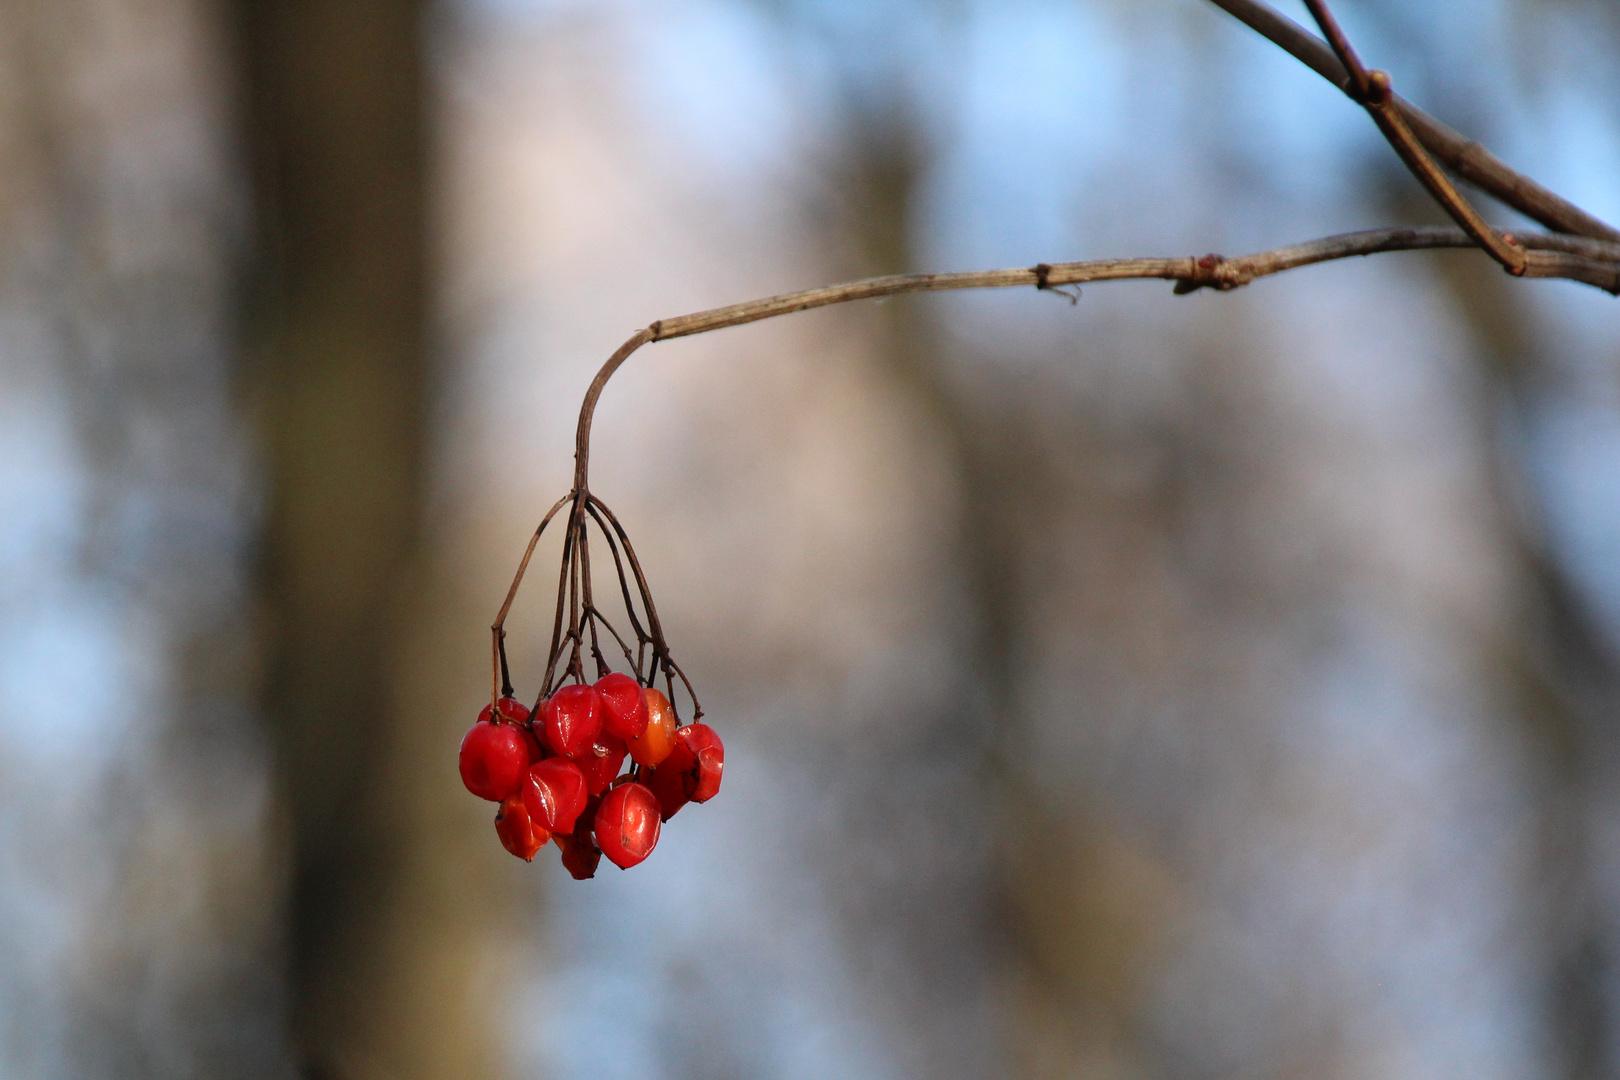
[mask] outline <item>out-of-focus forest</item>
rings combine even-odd
[[[1178,298],[1164,282],[1087,286],[1077,304],[1032,289],[855,304],[643,349],[613,381],[597,415],[593,484],[634,534],[668,634],[728,747],[725,789],[671,821],[646,865],[574,883],[548,847],[531,866],[507,856],[452,765],[457,741],[488,695],[487,627],[536,520],[571,484],[574,411],[598,364],[651,319],[856,276],[1130,255],[1236,254],[1357,228],[1442,220],[1363,113],[1322,80],[1203,0],[10,0],[0,5],[0,1067],[3,1077],[620,1078],[1620,1078],[1620,310],[1612,297],[1565,281],[1512,281],[1478,252],[1382,255]],[[1400,92],[1603,219],[1620,222],[1620,10],[1601,0],[1342,0],[1334,6],[1370,64],[1391,69]],[[551,541],[508,626],[519,696],[537,693],[549,627]]]

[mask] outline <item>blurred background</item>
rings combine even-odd
[[[593,482],[634,536],[673,644],[729,751],[722,796],[673,820],[646,865],[575,884],[547,848],[532,866],[507,856],[452,759],[488,688],[487,628],[536,519],[568,487],[578,398],[603,358],[651,319],[855,276],[1131,255],[1235,254],[1356,228],[1438,220],[1365,117],[1319,78],[1202,0],[4,0],[0,12],[0,1077],[429,1078],[1590,1078],[1620,1076],[1620,318],[1614,299],[1568,282],[1513,282],[1477,254],[1396,255],[1306,269],[1229,294],[1173,297],[1166,282],[1088,286],[1077,305],[1031,290],[866,302],[645,348],[610,385],[597,416]],[[1620,9],[1599,0],[1343,0],[1339,14],[1364,54],[1413,99],[1600,217],[1620,221]],[[508,628],[519,696],[538,692],[556,544],[545,544]]]

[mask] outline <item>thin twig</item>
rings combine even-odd
[[[609,507],[593,494],[588,499],[607,519],[616,533],[632,569],[647,617],[649,632],[655,650],[653,662],[656,666],[660,655],[667,655],[668,651],[650,589],[627,533]]]
[[[535,548],[545,529],[556,513],[571,497],[571,493],[562,498],[546,513],[529,541],[504,601],[491,627],[492,632],[495,673],[491,678],[499,683],[499,687],[492,687],[491,711],[492,717],[497,710],[499,694],[511,695],[512,689],[504,643],[504,622],[508,615]]]
[[[600,622],[609,632],[612,637],[619,643],[628,663],[633,664],[634,660],[626,643],[603,613],[599,609],[593,608],[588,609],[587,614]]]
[[[1443,227],[1399,227],[1335,235],[1293,246],[1231,258],[1218,256],[1112,259],[1046,264],[1045,280],[1049,286],[1110,280],[1163,279],[1223,290],[1237,288],[1259,278],[1311,264],[1391,251],[1477,247],[1476,243],[1459,229]],[[900,294],[968,289],[1038,286],[1041,276],[1035,267],[951,273],[893,275],[811,289],[657,321],[628,340],[596,376],[601,383],[641,344],[701,333],[833,304]],[[1620,241],[1593,251],[1597,258],[1620,266]],[[1536,233],[1517,233],[1525,247],[1553,246]],[[1616,287],[1570,275],[1574,279],[1614,292]]]
[[[1456,188],[1418,140],[1394,104],[1390,77],[1384,70],[1367,70],[1324,0],[1304,0],[1349,78],[1348,95],[1366,110],[1396,154],[1442,208],[1482,248],[1514,276],[1524,276],[1528,259],[1524,250],[1490,226]]]
[[[834,304],[901,294],[985,288],[1042,287],[1110,280],[1159,279],[1175,281],[1177,294],[1207,288],[1226,292],[1267,276],[1313,264],[1392,251],[1478,247],[1477,242],[1457,227],[1423,226],[1379,229],[1335,235],[1296,245],[1230,258],[1212,254],[1197,257],[1110,259],[1039,265],[1035,267],[936,274],[890,275],[789,293],[657,321],[628,338],[597,373],[582,404],[576,435],[576,497],[601,508],[624,544],[645,601],[656,651],[664,641],[643,576],[623,530],[606,506],[587,491],[587,474],[591,422],[598,399],[609,378],[638,349],[647,343],[698,334]],[[1526,231],[1514,234],[1518,244],[1531,250],[1524,276],[1571,279],[1620,295],[1620,243],[1585,238],[1576,245],[1571,238]]]
[[[514,690],[511,680],[508,658],[504,643],[506,635],[504,629],[497,631],[497,650],[499,658],[499,667],[502,686],[501,691],[502,696],[512,697]]]
[[[568,588],[570,617],[569,633],[574,642],[564,677],[573,677],[577,681],[583,681],[583,669],[581,658],[583,639],[581,620],[581,562],[579,552],[579,538],[576,523],[578,515],[578,502],[576,498],[576,510],[570,518],[570,524],[575,530],[575,545]]]
[[[553,652],[550,659],[550,665],[553,669],[557,663],[568,649],[577,647],[577,636],[571,631],[564,635],[557,647]],[[540,705],[550,696],[552,688],[548,683],[544,689],[533,713],[538,717]],[[566,668],[557,680],[559,687],[567,675]]]
[[[557,501],[544,516],[534,533],[526,549],[505,599],[491,628],[497,631],[501,629],[513,603],[520,584],[534,550],[546,527],[560,508],[569,501],[574,493],[570,492]]]
[[[559,579],[553,633],[548,655],[548,662],[539,696],[532,711],[538,713],[541,705],[550,691],[562,640],[562,624],[567,584],[572,563],[572,549],[573,537],[571,529],[565,535]],[[577,498],[577,493],[572,492],[566,498]]]
[[[1398,95],[1392,95],[1392,104],[1418,141],[1453,173],[1525,215],[1556,231],[1620,243],[1620,231],[1505,164],[1481,144],[1469,139]],[[1298,24],[1259,0],[1210,0],[1216,5],[1290,54],[1348,95],[1352,89],[1351,78],[1327,45]]]
[[[597,666],[597,680],[605,677],[610,669],[600,649],[599,636],[596,624],[591,568],[588,543],[588,530],[586,522],[582,517],[579,528],[579,553],[583,591],[583,616],[590,633],[590,647],[592,656]]]
[[[635,671],[638,682],[647,685],[647,681],[642,678],[642,663],[645,645],[651,642],[651,636],[643,627],[637,616],[631,597],[625,571],[614,536],[594,504],[587,503],[587,511],[596,523],[609,547],[614,560],[617,577],[621,586],[621,592],[631,626],[638,640],[638,656],[635,662]]]
[[[1528,262],[1527,253],[1488,223],[1461,194],[1416,138],[1399,111],[1390,106],[1389,76],[1384,71],[1372,71],[1370,75],[1370,95],[1366,107],[1389,143],[1403,162],[1453,220],[1493,258],[1514,276],[1524,276]]]
[[[689,679],[679,664],[675,662],[662,630],[655,604],[629,537],[613,512],[597,497],[589,495],[589,503],[599,508],[617,534],[637,581],[648,620],[653,647],[648,683],[652,683],[660,666],[664,671],[670,691],[670,701],[674,704],[672,673],[679,676],[693,702],[695,718],[703,716],[701,704]],[[588,449],[588,427],[585,431]]]
[[[1303,0],[1322,32],[1324,37],[1346,73],[1348,84],[1345,92],[1359,102],[1365,102],[1370,92],[1369,74],[1345,35],[1323,0]]]
[[[589,453],[589,428],[596,403],[604,386],[615,370],[640,346],[653,339],[651,327],[639,332],[621,346],[607,361],[589,386],[582,404],[579,424],[576,431],[576,472],[575,491],[584,491],[586,487],[585,479],[588,473]]]

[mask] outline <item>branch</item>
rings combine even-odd
[[[588,492],[589,437],[594,410],[605,384],[630,355],[649,342],[688,336],[834,304],[901,294],[985,288],[1032,287],[1043,289],[1107,280],[1158,279],[1176,281],[1175,292],[1182,294],[1205,288],[1227,291],[1277,273],[1317,263],[1393,251],[1479,247],[1473,238],[1457,227],[1423,226],[1390,228],[1335,235],[1288,247],[1232,258],[1211,254],[1197,257],[1112,259],[1037,265],[1032,267],[954,273],[891,275],[785,294],[656,321],[627,340],[598,371],[583,399],[576,435],[576,492]],[[1512,241],[1528,250],[1524,277],[1574,279],[1620,296],[1620,242],[1531,232],[1515,234]]]
[[[1393,101],[1390,76],[1384,70],[1367,71],[1324,0],[1304,0],[1349,77],[1348,94],[1367,111],[1398,156],[1442,208],[1483,249],[1512,275],[1524,276],[1528,263],[1526,252],[1509,237],[1491,227],[1453,185],[1448,177],[1418,140]]]
[[[1454,173],[1513,208],[1556,231],[1620,243],[1620,231],[1506,165],[1483,146],[1466,137],[1397,95],[1391,95],[1393,105],[1419,142]],[[1353,98],[1356,86],[1329,46],[1293,21],[1258,0],[1210,0],[1212,2],[1290,54]]]
[[[657,321],[644,331],[652,342],[682,337],[838,303],[908,293],[1024,286],[1045,288],[1107,280],[1162,279],[1175,281],[1181,294],[1205,287],[1225,291],[1277,273],[1316,263],[1392,251],[1477,247],[1476,243],[1459,228],[1430,226],[1390,228],[1336,235],[1288,247],[1232,258],[1212,254],[1199,257],[1114,259],[1037,265],[1033,267],[939,274],[892,275],[791,293]],[[1542,273],[1528,272],[1534,277],[1569,277],[1620,295],[1620,243],[1588,241],[1575,250],[1561,238],[1527,232],[1516,237],[1525,247],[1564,251],[1598,265],[1591,281],[1585,274],[1565,273],[1565,264],[1546,259]]]

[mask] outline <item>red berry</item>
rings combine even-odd
[[[630,676],[620,673],[610,673],[596,683],[595,688],[602,701],[603,711],[603,727],[606,732],[626,740],[639,738],[647,727],[648,709],[640,685]]]
[[[603,732],[589,752],[582,754],[574,761],[584,775],[587,794],[598,795],[605,791],[620,772],[626,753],[625,743],[613,735]]]
[[[693,724],[676,731],[675,745],[663,762],[654,769],[647,782],[659,802],[663,818],[667,820],[689,801],[704,802],[718,793],[723,770],[723,745],[714,730],[705,724]]]
[[[504,847],[515,856],[530,862],[550,837],[549,832],[534,822],[521,796],[513,796],[503,801],[495,819],[495,827]]]
[[[585,807],[587,796],[585,776],[575,763],[559,758],[548,758],[531,766],[522,785],[522,799],[532,819],[553,834],[567,833],[575,827],[576,820]]]
[[[469,791],[486,800],[500,802],[517,791],[529,764],[530,754],[529,748],[520,729],[510,724],[480,720],[464,735],[459,754],[460,775]]]
[[[542,742],[554,753],[571,759],[588,752],[602,729],[601,699],[593,687],[581,684],[572,684],[558,689],[545,703],[542,710],[543,725]]]
[[[520,728],[529,751],[531,764],[539,762],[548,756],[546,751],[532,725],[525,724]]]
[[[510,697],[500,697],[497,702],[497,711],[501,719],[514,724],[524,724],[529,720],[530,710],[518,700]],[[481,712],[478,719],[482,721],[489,721],[491,717],[491,707],[486,705]]]
[[[499,713],[503,719],[514,725],[520,731],[529,750],[529,762],[533,763],[543,759],[547,755],[531,722],[530,710],[520,702],[510,697],[501,697],[499,701]],[[487,720],[491,713],[490,707],[486,705],[480,714],[480,720]]]
[[[659,802],[663,820],[670,820],[690,799],[690,793],[695,784],[694,774],[697,766],[697,758],[683,742],[676,741],[668,756],[648,775],[647,784]]]
[[[601,858],[601,851],[591,830],[600,801],[593,797],[577,819],[571,834],[566,837],[557,835],[558,845],[563,854],[563,864],[577,881],[593,877]]]
[[[658,800],[650,790],[638,783],[627,783],[616,787],[604,797],[595,817],[595,834],[602,852],[621,869],[627,869],[641,862],[651,853],[657,842],[660,830],[660,808]]]
[[[704,803],[718,793],[722,777],[724,757],[723,745],[716,732],[706,724],[695,723],[677,731],[676,736],[687,745],[697,759],[697,769],[692,790],[689,796],[692,802]]]
[[[672,706],[663,693],[657,689],[649,687],[642,692],[648,711],[648,722],[641,736],[627,740],[629,752],[634,761],[644,766],[655,766],[661,763],[675,745],[674,736],[676,722]]]

